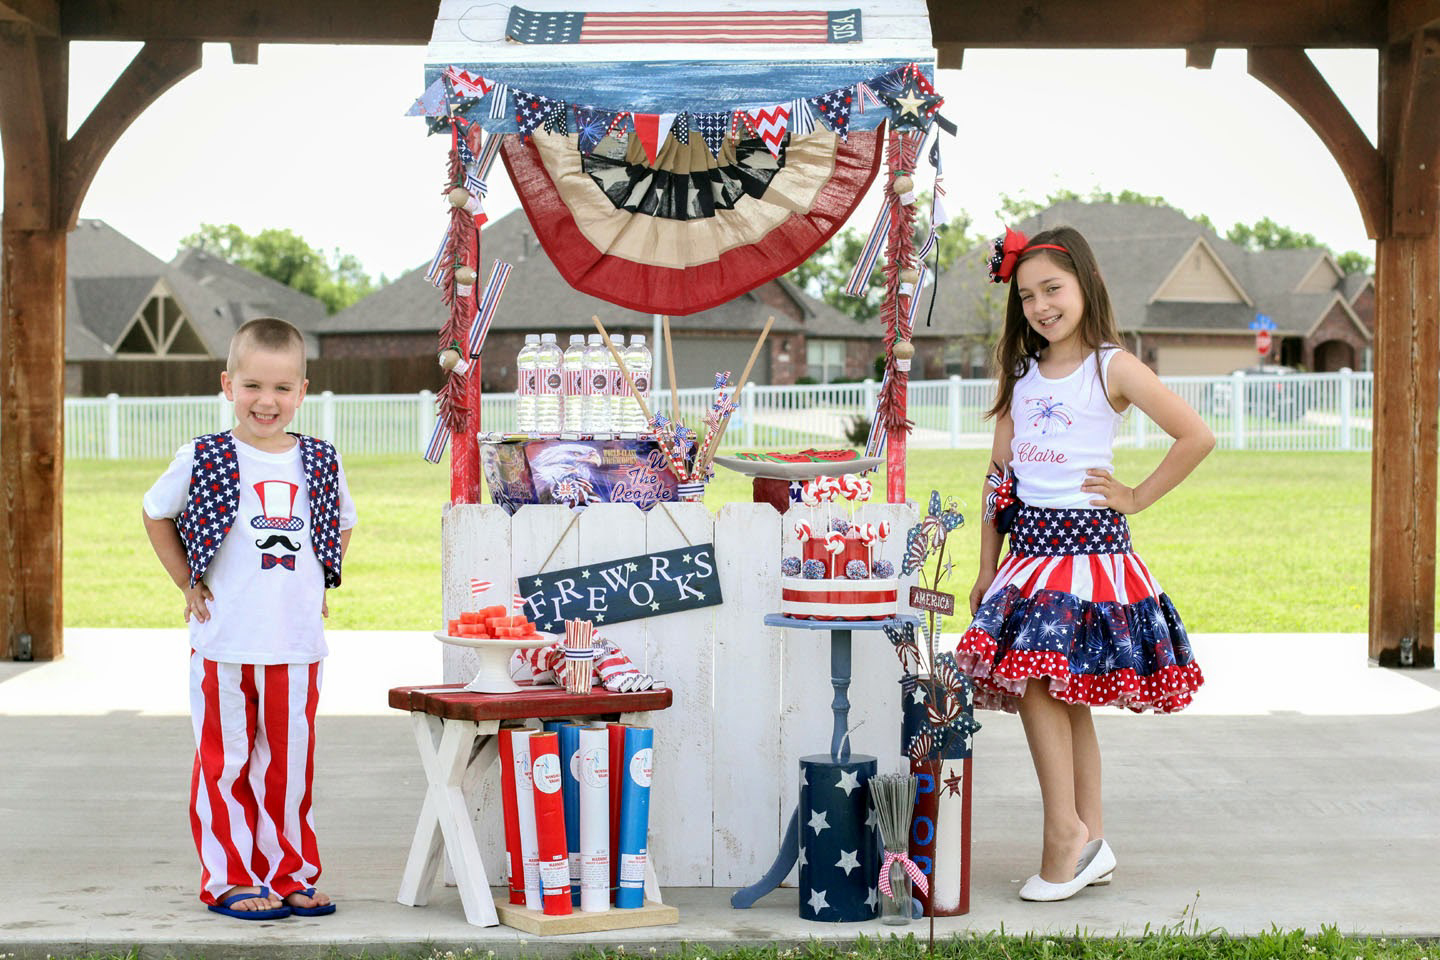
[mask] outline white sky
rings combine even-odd
[[[178,240],[203,222],[239,224],[245,231],[290,227],[314,246],[354,253],[371,274],[395,277],[429,259],[444,227],[447,206],[442,197],[447,137],[426,137],[422,120],[402,116],[423,86],[423,47],[261,46],[259,66],[233,66],[226,45],[206,45],[204,67],[165,95],[131,126],[105,160],[90,189],[80,215],[103,220],[165,260],[174,255]],[[1000,232],[994,211],[1001,193],[1041,199],[1055,189],[1130,189],[1161,196],[1191,214],[1206,213],[1220,230],[1267,216],[1341,250],[1375,255],[1344,177],[1316,136],[1292,109],[1245,73],[1243,51],[1219,51],[1212,70],[1185,69],[1183,51],[968,51],[963,71],[941,71],[937,84],[961,136],[946,142],[944,164],[950,213],[968,210],[986,235]],[[1316,51],[1311,56],[1373,143],[1376,129],[1377,69],[1374,51]],[[74,43],[71,52],[70,118],[72,132],[140,45]],[[493,217],[516,207],[513,192],[498,162],[487,207]],[[850,224],[863,231],[874,216],[873,200]]]

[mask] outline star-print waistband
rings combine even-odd
[[[1093,509],[1055,509],[1025,505],[1019,510],[1010,533],[1010,550],[1014,555],[1029,556],[1124,553],[1132,551],[1127,517],[1109,508]]]

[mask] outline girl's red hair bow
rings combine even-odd
[[[1008,282],[1012,276],[1021,253],[1025,250],[1028,240],[1024,234],[1007,226],[1004,236],[995,239],[993,247],[994,251],[989,261],[989,271],[992,282],[999,283]]]

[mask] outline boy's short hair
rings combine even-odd
[[[239,354],[242,349],[256,347],[273,351],[283,351],[294,348],[299,353],[302,379],[305,375],[306,363],[304,339],[298,329],[287,321],[273,317],[260,317],[248,321],[238,328],[230,341],[226,369],[231,375],[235,371]]]

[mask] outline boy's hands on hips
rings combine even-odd
[[[1082,485],[1082,491],[1089,494],[1098,494],[1101,499],[1091,499],[1091,505],[1098,507],[1107,507],[1126,515],[1139,512],[1142,508],[1136,497],[1134,489],[1116,480],[1110,472],[1099,468],[1087,469],[1087,476]]]
[[[182,588],[186,601],[186,605],[184,617],[187,624],[193,614],[197,622],[204,623],[208,621],[210,617],[207,601],[213,600],[213,595],[203,580],[198,582],[193,586]]]

